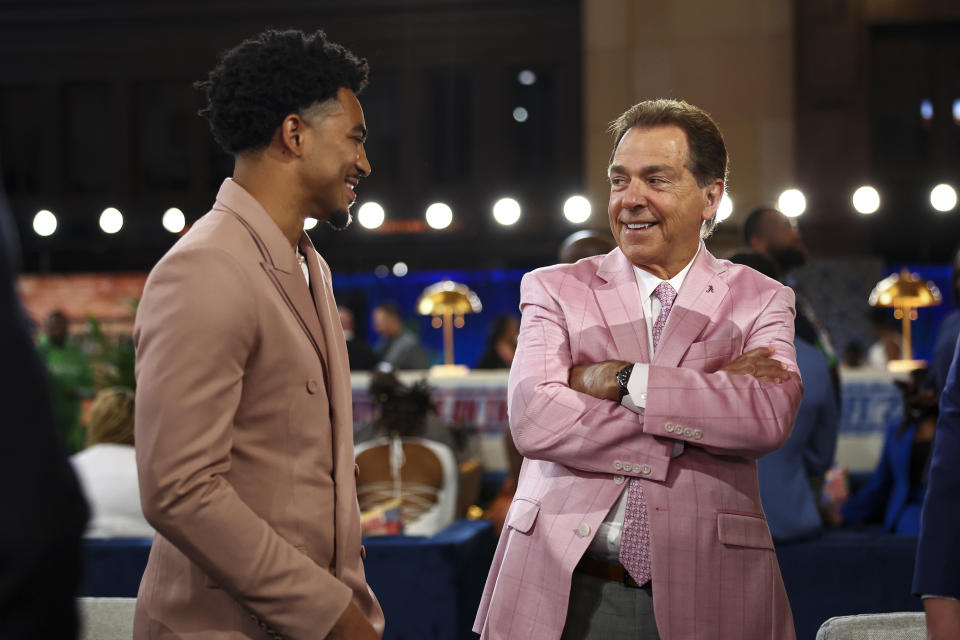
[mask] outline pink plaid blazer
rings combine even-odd
[[[680,290],[652,361],[649,354],[644,316],[632,267],[621,251],[531,272],[521,281],[521,334],[509,381],[510,424],[516,445],[526,459],[487,582],[474,628],[485,639],[553,640],[561,636],[566,616],[572,572],[630,476],[642,478],[650,518],[654,610],[662,640],[782,640],[795,638],[792,617],[759,497],[756,458],[781,446],[788,438],[803,393],[793,346],[794,293],[789,289],[751,269],[714,258],[703,246]],[[571,366],[612,359],[651,364],[645,414],[638,415],[616,404],[572,391],[567,384]],[[747,350],[770,345],[793,374],[782,384],[760,383],[752,377],[726,374],[717,370]],[[682,455],[670,458],[675,439],[686,443]]]

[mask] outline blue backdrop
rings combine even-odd
[[[430,351],[435,363],[441,363],[443,358],[442,330],[433,328],[430,317],[416,314],[416,303],[423,290],[441,280],[451,280],[467,286],[477,294],[483,306],[482,313],[465,316],[464,328],[454,330],[455,362],[472,367],[481,355],[486,341],[488,328],[494,317],[500,314],[513,314],[519,319],[519,284],[526,270],[514,269],[472,270],[446,270],[410,272],[402,277],[391,275],[381,278],[371,274],[334,275],[333,284],[338,303],[351,309],[355,315],[358,335],[375,345],[378,338],[371,328],[370,313],[379,303],[389,300],[396,302],[405,316],[407,326],[420,336],[423,343]]]

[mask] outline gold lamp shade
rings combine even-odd
[[[417,309],[419,314],[433,316],[432,325],[436,328],[443,328],[444,342],[444,367],[454,367],[453,332],[454,326],[461,328],[464,324],[464,315],[471,313],[479,313],[482,309],[482,305],[478,296],[466,286],[449,280],[444,280],[428,287],[423,291],[417,303]]]
[[[923,279],[917,274],[910,273],[906,268],[898,274],[893,274],[877,283],[869,295],[868,301],[871,306],[880,307],[892,307],[896,318],[902,320],[903,346],[901,360],[889,362],[888,367],[892,370],[908,370],[922,366],[926,363],[912,360],[911,331],[910,321],[917,318],[916,308],[940,305],[942,298],[939,289],[934,283]]]

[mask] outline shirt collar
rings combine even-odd
[[[633,267],[636,278],[643,300],[652,295],[657,286],[663,282],[667,282],[672,286],[675,291],[679,293],[681,287],[700,250],[700,243],[694,255],[684,268],[680,270],[677,274],[668,280],[663,280],[647,271],[633,265]]]

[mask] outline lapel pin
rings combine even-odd
[[[714,289],[712,285],[709,285],[707,289],[708,294],[709,293],[713,293],[714,291]]]

